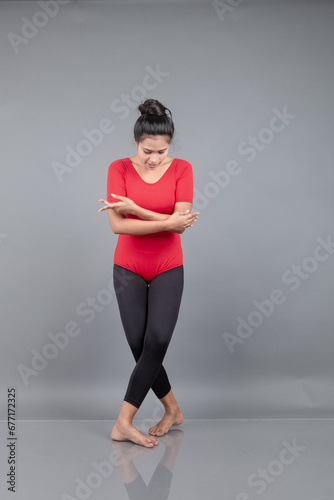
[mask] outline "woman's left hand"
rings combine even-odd
[[[124,215],[129,214],[135,215],[136,210],[137,206],[131,199],[126,197],[117,195],[115,194],[111,194],[113,197],[120,200],[120,202],[117,202],[111,203],[103,199],[98,200],[105,203],[105,206],[98,210],[100,212],[107,209],[113,209],[116,213]]]

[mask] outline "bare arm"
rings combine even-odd
[[[124,215],[129,214],[134,215],[144,220],[149,221],[162,221],[168,219],[171,214],[164,214],[148,210],[139,206],[135,203],[129,198],[120,195],[112,194],[113,198],[120,200],[120,202],[110,203],[109,208],[113,208],[116,213]]]
[[[163,214],[151,211],[143,208],[136,205],[135,209],[132,213],[142,219],[149,221],[160,221],[168,219],[171,216],[168,214]],[[191,212],[192,207],[192,203],[188,202],[176,202],[172,213],[178,212],[181,213]]]
[[[183,214],[179,212],[175,212],[171,215],[168,215],[166,219],[162,220],[151,220],[151,221],[128,218],[124,215],[116,212],[113,206],[114,204],[102,199],[101,199],[106,205],[100,209],[99,212],[107,209],[110,223],[112,229],[115,234],[144,235],[164,231],[168,231],[181,233],[188,227],[190,227],[197,218],[198,213],[192,213]]]
[[[162,214],[145,209],[136,205],[136,209],[132,213],[143,219],[147,221],[166,221],[171,216],[168,214]],[[183,214],[190,213],[192,208],[192,203],[188,202],[176,202],[173,210],[173,214],[177,212]],[[185,231],[186,227],[180,229],[174,229],[173,231],[181,234]],[[198,218],[196,217],[193,222]],[[197,212],[196,215],[200,215]]]
[[[173,214],[174,213],[178,212],[181,213],[191,213],[192,205],[192,203],[188,202],[176,202],[174,206]],[[182,234],[185,230],[187,228],[182,229],[175,232],[177,232],[180,234]],[[199,213],[196,212],[197,217],[195,218],[194,223],[196,219],[197,220]]]
[[[164,214],[156,212],[151,211],[138,206],[137,207],[137,208],[134,215],[135,215],[142,219],[146,221],[163,221],[168,219],[170,215],[171,214]]]
[[[159,221],[149,221],[126,218],[124,215],[116,213],[113,209],[109,209],[108,213],[110,224],[112,229],[115,234],[119,234],[140,235],[150,234],[162,231],[168,230],[167,224],[167,220]]]
[[[129,198],[123,196],[112,194],[113,197],[120,200],[119,202],[111,203],[109,204],[109,208],[113,208],[115,212],[124,215],[129,214],[134,215],[144,220],[149,221],[162,221],[168,219],[170,216],[170,214],[159,213],[141,207],[136,204]],[[188,202],[175,202],[173,213],[177,212],[184,213],[187,211],[191,211],[192,207],[192,203]]]

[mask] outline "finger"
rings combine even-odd
[[[107,202],[109,201],[102,199],[97,200],[100,201],[104,203],[109,206],[113,205],[114,205],[114,206],[119,204],[116,202],[112,204],[113,203]]]
[[[111,193],[111,196],[117,199],[123,200],[125,198],[122,196]]]
[[[108,201],[108,205],[107,208],[115,208],[119,206],[119,203],[117,202],[113,203],[109,203]]]
[[[105,206],[101,207],[98,211],[98,212],[112,208],[110,209],[114,209],[114,207],[110,205],[113,205],[111,204],[107,203],[109,202],[104,202],[107,204]],[[118,203],[113,204],[116,205],[118,205]]]

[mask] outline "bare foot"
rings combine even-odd
[[[113,428],[111,432],[111,438],[116,441],[131,441],[142,446],[146,447],[151,448],[159,444],[157,440],[149,436],[147,436],[134,427],[132,424],[128,424],[124,425],[116,421],[116,423]]]
[[[175,410],[166,410],[165,414],[159,423],[149,429],[149,434],[157,436],[162,436],[167,433],[172,426],[176,425],[180,425],[184,421],[184,417],[179,407]]]

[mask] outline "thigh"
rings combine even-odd
[[[154,278],[150,284],[148,294],[147,334],[152,334],[159,340],[168,342],[168,337],[170,338],[172,334],[178,317],[183,290],[184,280],[184,275],[183,264],[160,274]]]
[[[113,273],[114,286],[120,313],[121,319],[126,336],[129,342],[137,344],[142,342],[145,332],[147,318],[148,286],[146,281],[139,275],[123,267],[114,264]]]

